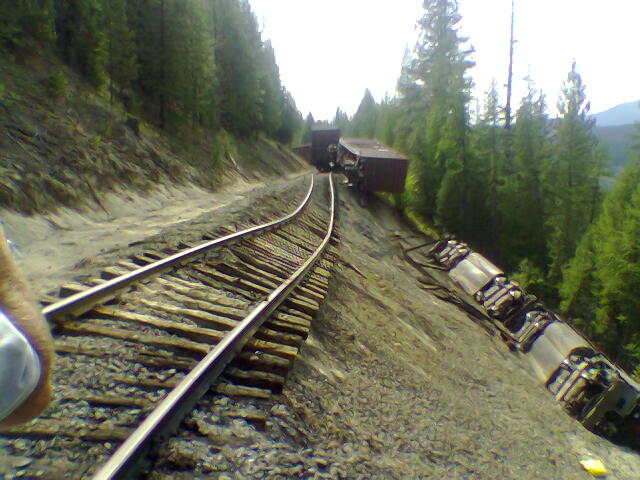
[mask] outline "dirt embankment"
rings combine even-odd
[[[160,184],[175,185],[196,185],[207,190],[236,181],[254,182],[266,176],[280,175],[305,168],[300,160],[278,145],[263,139],[237,140],[222,131],[214,134],[194,129],[184,133],[170,129],[161,131],[126,113],[122,105],[109,103],[107,95],[97,91],[55,58],[36,57],[19,66],[9,58],[0,55],[0,206],[28,214],[52,212],[59,206],[76,207],[92,204],[105,210],[104,195],[108,192],[151,192]]]
[[[18,249],[18,261],[39,296],[53,286],[69,279],[74,264],[153,235],[174,224],[187,222],[204,213],[211,212],[238,201],[260,187],[264,181],[295,175],[310,168],[286,148],[264,139],[238,140],[223,132],[212,135],[193,133],[183,136],[174,131],[160,131],[125,113],[121,105],[113,105],[71,70],[55,59],[33,58],[24,66],[0,55],[0,216],[8,236]]]

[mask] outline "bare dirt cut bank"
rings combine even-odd
[[[186,132],[173,129],[159,130],[128,113],[118,104],[110,105],[106,93],[98,91],[55,57],[34,56],[19,65],[7,55],[0,54],[0,207],[28,214],[52,212],[61,206],[80,207],[90,204],[106,210],[104,195],[110,192],[151,192],[159,185],[194,185],[207,190],[238,181],[255,182],[264,177],[281,175],[304,168],[302,162],[284,148],[264,138],[237,139],[223,131],[212,133],[195,127]]]

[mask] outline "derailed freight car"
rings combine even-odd
[[[340,138],[340,130],[333,127],[314,127],[311,132],[311,162],[320,172],[327,172],[333,170],[335,166],[337,149]]]
[[[319,126],[313,128],[311,134],[311,163],[321,171],[339,171],[345,174],[350,184],[361,192],[378,192],[403,193],[408,169],[408,158],[376,140],[352,138],[341,138],[340,130],[332,127]]]
[[[361,191],[366,192],[377,192],[400,193],[404,191],[405,184],[408,168],[408,159],[403,155],[377,141],[353,138],[340,138],[337,155],[337,165],[345,174],[351,184]]]
[[[473,298],[482,311],[489,317],[513,349],[526,357],[536,375],[560,403],[586,427],[614,439],[622,441],[636,448],[640,448],[640,440],[637,436],[640,425],[640,385],[616,365],[609,360],[584,337],[542,304],[535,296],[526,294],[517,283],[510,281],[503,271],[477,252],[473,252],[466,244],[452,240],[445,240],[435,244],[429,252],[438,267],[447,271],[451,279]]]

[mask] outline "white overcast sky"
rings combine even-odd
[[[421,0],[249,0],[263,30],[263,39],[271,39],[284,85],[291,91],[303,116],[311,111],[317,120],[332,118],[338,106],[351,115],[355,111],[367,87],[379,102],[387,92],[393,97],[405,47],[413,49],[417,36],[415,24],[424,12]],[[562,84],[574,59],[586,85],[592,113],[605,110],[618,104],[640,100],[640,65],[637,54],[640,13],[640,0],[516,0],[514,106],[518,105],[526,85],[523,79],[530,70],[538,89],[547,94],[547,102],[553,113]],[[508,60],[510,12],[511,0],[458,0],[462,18],[460,29],[475,49],[474,59],[477,65],[470,72],[476,84],[473,94],[482,96],[494,77],[500,87],[506,83]]]

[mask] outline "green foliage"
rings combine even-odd
[[[47,43],[51,41],[53,37],[53,0],[34,0],[17,2],[9,0],[0,0],[0,50],[4,49],[14,52],[31,52],[37,44]]]
[[[417,117],[413,125],[408,126],[413,132],[407,146],[413,155],[413,167],[419,199],[416,212],[428,221],[435,221],[445,229],[464,237],[469,237],[475,229],[467,209],[479,203],[475,195],[481,191],[474,186],[474,162],[469,148],[467,104],[469,100],[470,81],[466,76],[466,70],[472,65],[467,59],[469,52],[462,49],[463,38],[459,37],[456,26],[461,21],[456,0],[427,0],[422,4],[426,11],[419,23],[421,29],[421,37],[412,60],[407,60],[399,83],[402,96],[401,105],[408,110],[410,118]]]
[[[500,256],[506,269],[514,269],[524,257],[528,258],[533,265],[545,272],[548,266],[546,213],[543,203],[544,196],[542,178],[542,171],[548,163],[551,152],[551,144],[549,138],[545,101],[544,97],[538,94],[530,80],[528,91],[521,103],[516,115],[516,122],[512,132],[513,164],[504,164],[503,172],[498,173],[499,193],[498,205],[500,216],[500,234],[497,243],[500,249]]]
[[[101,0],[70,0],[56,3],[56,24],[57,42],[64,59],[80,70],[96,86],[101,86],[106,82],[105,65],[107,55],[105,43],[106,38],[102,26],[102,14],[103,8]]]
[[[549,286],[544,271],[527,258],[523,258],[512,275],[510,275],[510,278],[515,281],[528,293],[534,294],[540,298],[544,299],[555,295],[553,288]]]
[[[378,113],[376,103],[370,91],[366,89],[362,100],[348,128],[349,134],[357,137],[368,138],[373,138],[376,132],[377,114]]]
[[[68,92],[68,83],[65,74],[61,71],[50,75],[47,80],[47,88],[48,92],[52,97],[56,99],[65,98]]]
[[[302,143],[311,143],[311,133],[312,129],[315,124],[315,120],[312,114],[309,112],[307,116],[304,121]]]
[[[215,131],[222,128],[241,136],[255,136],[263,133],[289,143],[300,134],[302,119],[289,92],[282,86],[273,48],[270,43],[262,41],[255,17],[247,0],[138,0],[129,2],[122,0],[33,0],[27,2],[11,2],[0,0],[3,13],[0,19],[0,48],[16,52],[37,41],[55,43],[64,60],[100,89],[107,84],[111,102],[122,101],[126,110],[142,114],[162,128],[170,128],[180,135],[197,135],[200,128]]]
[[[247,1],[227,0],[220,0],[216,3],[215,12],[217,39],[215,54],[217,61],[221,68],[221,74],[219,79],[221,120],[224,127],[242,136],[253,134],[259,129],[263,121],[262,101],[264,94],[261,88],[258,68],[261,51],[261,45],[256,20]]]
[[[110,81],[109,89],[111,102],[114,100],[114,93],[118,92],[121,96],[124,90],[130,87],[137,74],[137,67],[133,34],[127,23],[127,17],[126,4],[124,0],[110,0],[105,2],[102,10],[101,25],[105,32],[106,64],[106,71]]]
[[[331,125],[341,130],[341,132],[345,133],[349,130],[350,122],[348,115],[339,108],[337,108],[335,115],[332,121],[331,120]]]
[[[549,231],[548,239],[550,260],[549,277],[552,282],[559,283],[562,269],[572,257],[578,243],[597,213],[600,199],[599,178],[603,171],[602,163],[596,153],[596,141],[592,132],[593,120],[588,117],[589,105],[586,101],[585,88],[574,63],[563,87],[563,93],[558,103],[558,108],[563,116],[557,130],[557,140],[553,148],[551,159],[544,173],[543,177],[546,188],[545,197],[548,216],[547,224]]]
[[[601,345],[615,358],[627,367],[638,364],[640,360],[640,284],[640,247],[638,241],[640,231],[640,148],[634,162],[625,169],[613,191],[607,196],[600,215],[580,242],[575,256],[564,271],[560,292],[562,297],[561,309],[575,318],[588,334],[597,336]]]
[[[299,143],[302,132],[303,119],[301,114],[297,108],[295,101],[290,93],[282,86],[283,109],[282,112],[282,121],[279,129],[275,134],[275,138],[281,142],[289,145]]]

